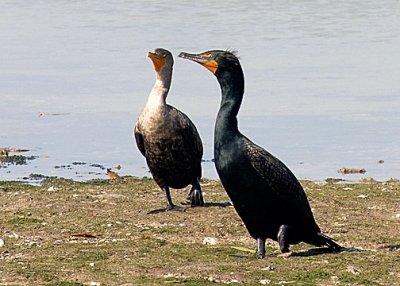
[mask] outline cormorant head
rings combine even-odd
[[[238,72],[238,71],[242,72],[240,64],[235,52],[219,50],[211,50],[198,54],[191,54],[183,52],[179,53],[179,57],[191,60],[200,64],[209,70],[218,77],[220,75],[224,72]]]
[[[158,48],[153,52],[148,52],[147,55],[152,61],[156,72],[159,73],[164,69],[172,70],[172,67],[174,63],[173,57],[171,53],[167,50],[162,48]]]

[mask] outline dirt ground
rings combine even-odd
[[[306,191],[316,219],[322,230],[347,249],[337,254],[317,252],[314,247],[306,244],[292,245],[293,255],[288,258],[278,257],[279,252],[276,242],[269,241],[267,247],[267,258],[260,260],[255,259],[256,242],[250,237],[227,197],[219,181],[203,180],[202,184],[206,207],[189,208],[184,212],[165,212],[154,214],[146,214],[151,210],[165,207],[164,196],[152,180],[145,178],[123,177],[114,182],[99,180],[82,183],[61,179],[47,179],[40,187],[12,182],[0,182],[0,285],[171,285],[216,285],[220,284],[245,285],[400,285],[400,182],[395,180],[384,182],[372,182],[354,184],[302,182]],[[185,201],[188,190],[172,190],[173,201],[178,204]]]

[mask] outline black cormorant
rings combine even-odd
[[[221,88],[222,98],[215,125],[214,136],[214,154],[215,164],[219,177],[237,212],[243,221],[250,234],[258,243],[257,258],[265,258],[265,242],[267,238],[277,241],[283,254],[290,254],[289,245],[304,242],[318,246],[327,246],[329,250],[335,251],[340,250],[340,246],[327,236],[321,233],[320,229],[315,221],[305,193],[299,182],[290,170],[278,159],[239,132],[237,117],[244,93],[244,75],[238,59],[234,53],[227,51],[213,50],[198,54],[181,53],[179,57],[191,60],[204,66],[216,76]]]
[[[201,171],[201,162],[203,151],[202,142],[195,126],[189,118],[184,113],[170,105],[166,104],[166,100],[171,84],[173,65],[173,57],[171,53],[164,49],[159,48],[152,52],[148,52],[148,57],[152,60],[156,75],[156,81],[151,91],[146,104],[136,123],[134,130],[134,134],[138,148],[145,158],[151,173],[155,181],[165,193],[167,204],[166,210],[183,210],[172,203],[169,187],[178,189],[183,188],[190,184],[192,185],[189,195],[189,199],[192,206],[202,206],[204,203],[200,185]]]

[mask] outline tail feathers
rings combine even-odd
[[[344,248],[338,244],[331,238],[327,236],[322,233],[317,233],[317,235],[313,244],[314,244],[318,246],[326,246],[333,251],[340,251]]]

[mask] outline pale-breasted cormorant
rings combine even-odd
[[[234,53],[227,51],[213,50],[198,54],[181,53],[179,57],[191,60],[204,66],[216,76],[221,88],[222,98],[215,125],[214,136],[214,154],[215,164],[219,177],[237,212],[243,221],[250,234],[258,243],[257,258],[265,258],[265,242],[267,238],[278,241],[282,253],[289,253],[289,245],[298,243],[302,241],[317,246],[327,246],[329,250],[335,251],[340,250],[340,246],[327,236],[321,233],[320,229],[315,221],[305,193],[300,183],[289,169],[278,159],[239,132],[237,117],[244,93],[244,75],[238,59]]]
[[[152,52],[148,52],[148,57],[152,60],[156,76],[156,81],[151,91],[146,104],[136,123],[134,130],[134,134],[138,148],[145,158],[151,173],[155,181],[165,193],[167,202],[167,206],[166,210],[183,210],[172,203],[169,187],[178,189],[183,188],[190,184],[192,185],[189,195],[189,199],[192,206],[202,206],[204,203],[200,185],[201,171],[201,162],[203,151],[202,142],[195,126],[189,118],[184,113],[170,105],[166,104],[166,99],[171,85],[173,65],[173,57],[171,53],[164,49],[159,48]]]

